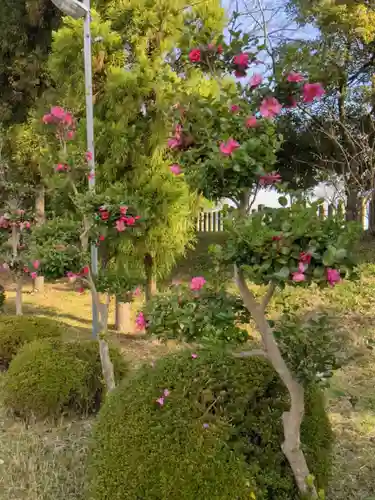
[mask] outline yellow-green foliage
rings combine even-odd
[[[45,339],[34,341],[24,346],[10,364],[6,377],[4,395],[4,402],[6,406],[20,416],[26,418],[33,416],[37,418],[44,418],[48,416],[58,416],[65,412],[73,412],[79,414],[84,414],[98,409],[104,390],[98,345],[96,341],[67,342],[57,339]],[[111,347],[110,352],[112,361],[114,365],[116,379],[121,380],[127,371],[127,364],[117,349]]]
[[[288,406],[288,398],[284,387],[276,374],[266,361],[257,358],[237,359],[230,354],[222,352],[199,352],[196,360],[186,351],[163,358],[153,367],[147,366],[121,384],[108,399],[102,408],[94,431],[88,473],[88,498],[95,500],[119,499],[124,500],[144,499],[151,500],[248,500],[253,492],[258,500],[295,500],[299,497],[290,468],[281,450],[283,436],[281,415]],[[311,387],[307,392],[306,416],[303,423],[302,441],[312,473],[317,477],[319,487],[325,487],[330,470],[332,434],[321,394]],[[164,405],[160,406],[156,401],[166,389],[171,393],[164,398]]]
[[[20,348],[26,343],[38,338],[60,337],[67,329],[66,325],[60,323],[55,320],[47,318],[34,316],[16,316],[0,315],[0,366],[7,368],[10,362]]]

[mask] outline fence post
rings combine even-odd
[[[343,200],[339,200],[337,208],[338,217],[343,218],[345,217],[345,213],[344,204]]]
[[[334,214],[334,206],[333,204],[329,204],[328,207],[328,217],[332,217]]]
[[[360,220],[363,231],[365,229],[366,221],[366,212],[367,204],[365,199],[363,197],[360,202]]]

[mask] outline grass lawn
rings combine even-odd
[[[375,251],[372,244],[368,243],[362,248],[363,272],[360,281],[342,283],[333,289],[321,290],[287,288],[271,306],[271,314],[277,315],[284,302],[293,303],[302,314],[324,309],[336,320],[333,335],[339,335],[344,339],[350,339],[349,348],[345,348],[345,354],[351,361],[335,374],[327,394],[328,409],[337,440],[335,450],[334,473],[327,496],[327,500],[375,500],[375,265],[370,262]],[[84,500],[83,483],[85,458],[92,419],[31,424],[28,428],[22,423],[8,417],[0,404],[0,500]],[[29,288],[24,295],[25,313],[56,317],[67,324],[67,335],[89,338],[91,309],[89,293],[79,295],[66,283],[47,284],[44,294],[32,294]],[[142,362],[151,361],[177,347],[173,344],[165,345],[147,340],[136,334],[129,336],[113,334],[124,354],[134,368]],[[191,252],[176,268],[174,276],[185,280],[192,275],[202,275],[209,279],[210,267],[206,254],[207,245],[211,238],[200,239],[196,252]],[[7,313],[14,310],[14,293],[10,291],[7,295]]]

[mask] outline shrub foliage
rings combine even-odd
[[[6,406],[20,416],[27,418],[33,416],[39,418],[50,416],[58,416],[65,412],[73,412],[79,414],[85,414],[95,410],[99,407],[104,389],[98,346],[96,341],[74,342],[64,342],[58,339],[45,339],[34,341],[24,346],[10,364],[6,377],[4,400]],[[127,371],[127,365],[118,350],[111,348],[111,358],[114,364],[115,374],[120,381]]]
[[[30,342],[35,339],[54,337],[60,337],[66,329],[66,325],[49,318],[33,316],[16,316],[0,315],[0,365],[7,368],[12,359],[17,353],[17,352],[25,343]]]
[[[259,358],[237,359],[223,352],[199,352],[196,358],[186,351],[163,358],[153,367],[145,367],[126,381],[110,396],[101,410],[94,432],[88,472],[89,499],[104,500],[110,498],[132,499],[136,498],[182,500],[233,499],[250,499],[253,492],[258,500],[291,500],[299,498],[291,470],[280,448],[283,437],[281,415],[288,407],[287,393],[275,372],[265,360]],[[331,429],[325,412],[321,392],[311,387],[307,392],[307,408],[302,431],[302,442],[311,468],[320,487],[325,487],[330,468]]]
[[[223,289],[218,290],[212,287],[205,286],[197,293],[182,285],[178,285],[171,288],[168,292],[154,296],[150,302],[145,307],[144,313],[148,324],[147,329],[148,333],[163,339],[177,339],[188,342],[201,341],[207,341],[217,343],[238,343],[245,342],[248,338],[247,331],[239,326],[240,323],[248,323],[249,315],[240,299]]]

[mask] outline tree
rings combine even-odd
[[[0,122],[6,125],[24,122],[30,109],[51,83],[45,66],[51,43],[52,31],[58,27],[61,15],[50,0],[2,0],[0,7]]]
[[[128,193],[142,193],[145,208],[154,218],[149,218],[150,226],[143,234],[143,238],[132,242],[134,246],[127,255],[136,255],[144,265],[147,278],[146,297],[150,295],[152,282],[157,274],[165,274],[173,265],[177,257],[184,253],[187,243],[192,240],[194,232],[194,211],[196,204],[196,196],[190,192],[184,181],[173,174],[165,154],[165,145],[169,130],[166,116],[177,92],[196,93],[202,91],[210,91],[210,82],[203,82],[201,72],[197,71],[187,79],[178,72],[182,64],[180,56],[181,50],[189,41],[211,40],[221,33],[223,14],[216,1],[198,3],[190,8],[185,2],[165,0],[156,5],[152,2],[133,1],[126,3],[114,1],[105,7],[106,21],[96,12],[92,13],[93,59],[95,109],[96,155],[97,165],[96,183],[98,193],[120,180]],[[84,82],[81,56],[82,44],[82,22],[66,18],[62,27],[55,35],[49,65],[51,77],[58,83],[58,95],[61,103],[73,110],[77,118],[77,139],[81,145],[84,139]]]
[[[192,185],[211,198],[229,197],[237,204],[237,213],[227,221],[228,239],[221,248],[216,248],[216,253],[226,264],[234,264],[236,282],[245,306],[251,314],[261,336],[263,349],[247,352],[246,356],[262,355],[268,359],[289,391],[291,408],[283,414],[284,441],[281,446],[292,470],[301,495],[319,498],[300,445],[300,429],[304,413],[304,384],[316,381],[316,375],[310,374],[307,381],[291,368],[281,352],[277,339],[266,314],[267,306],[275,291],[287,283],[307,285],[313,282],[321,286],[328,284],[333,286],[350,273],[352,263],[349,251],[358,234],[356,225],[344,226],[340,217],[321,219],[317,212],[318,203],[308,205],[303,199],[287,208],[285,196],[280,198],[281,209],[266,209],[250,216],[251,200],[261,185],[279,185],[282,176],[272,171],[276,159],[275,150],[280,145],[272,121],[293,99],[297,103],[314,101],[324,92],[320,84],[306,82],[301,74],[289,73],[270,87],[258,80],[247,86],[236,83],[236,95],[223,85],[219,96],[203,98],[197,103],[188,100],[179,103],[184,112],[171,115],[173,140],[169,143],[174,157],[179,160],[179,167]],[[223,69],[239,78],[246,76],[247,70],[256,57],[248,48],[249,37],[243,36],[244,49],[240,51],[239,38],[223,48],[223,53],[212,56],[210,47],[191,48],[190,59],[193,64],[203,66],[214,77],[222,78]],[[249,288],[246,279],[267,286],[267,292],[259,302]],[[187,146],[185,137],[192,137]],[[195,106],[202,110],[199,115]]]

